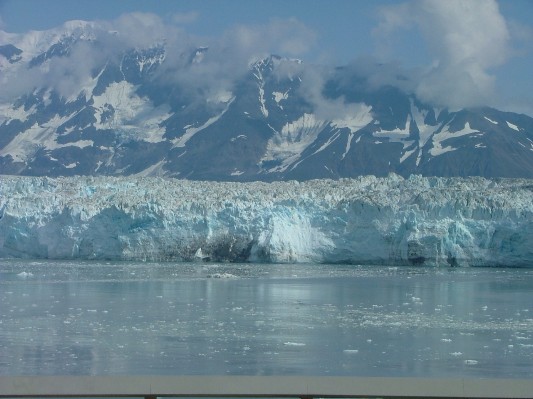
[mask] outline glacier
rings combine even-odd
[[[244,183],[193,181],[151,177],[38,177],[0,176],[0,258],[94,259],[105,260],[253,262],[299,263],[331,263],[439,266],[498,266],[533,267],[533,181],[525,179],[444,178],[413,175],[406,179],[392,173],[387,177],[364,176],[352,179]]]

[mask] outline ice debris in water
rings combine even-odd
[[[26,272],[24,271],[17,274],[18,277],[23,279],[30,278],[34,276],[33,273],[30,272]]]
[[[229,273],[216,273],[212,274],[208,274],[206,277],[208,278],[223,279],[230,279],[237,278],[237,276],[233,274]]]
[[[342,353],[349,354],[357,354],[359,351],[355,349],[346,349],[342,351],[344,352]]]
[[[482,265],[529,266],[533,263],[533,182],[525,179],[444,178],[413,176],[407,179],[392,174],[385,178],[365,176],[354,179],[241,183],[192,181],[158,178],[122,177],[62,177],[58,178],[2,176],[0,180],[0,257],[23,257],[54,259],[95,259],[161,261],[348,263],[445,266]]]

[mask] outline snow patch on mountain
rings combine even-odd
[[[5,122],[8,124],[13,120],[18,120],[24,123],[28,118],[30,116],[36,112],[36,106],[32,105],[28,110],[25,110],[23,105],[15,108],[12,104],[7,103],[3,104],[0,104],[0,124]]]
[[[111,129],[116,131],[120,131],[123,136],[131,137],[136,140],[143,140],[147,142],[154,143],[164,141],[165,128],[161,126],[161,123],[170,116],[168,108],[163,106],[159,107],[154,107],[152,103],[146,98],[141,97],[136,94],[136,87],[130,83],[125,81],[111,83],[106,89],[102,95],[93,97],[93,105],[97,121],[95,125],[96,129]]]
[[[262,60],[255,64],[253,73],[257,81],[257,85],[259,93],[259,98],[258,98],[260,105],[260,109],[264,117],[267,118],[270,113],[266,107],[265,92],[265,80],[262,73],[261,69],[266,62],[266,60]]]
[[[444,154],[444,153],[456,150],[457,149],[450,146],[443,147],[442,143],[448,139],[455,138],[474,133],[479,133],[479,131],[471,128],[469,122],[466,122],[464,128],[458,131],[449,131],[449,124],[439,132],[433,135],[432,142],[433,146],[430,150],[431,155],[436,156]]]
[[[278,161],[280,164],[270,169],[269,172],[284,171],[298,160],[304,150],[314,142],[327,123],[325,121],[317,119],[314,114],[305,113],[295,121],[286,123],[279,132],[272,128],[275,134],[269,140],[267,144],[267,149],[264,156],[262,157],[261,162],[272,161]]]
[[[416,148],[414,149],[405,151],[403,155],[402,155],[400,159],[400,163],[402,163],[413,154],[416,150]],[[417,161],[418,163],[418,160]]]
[[[223,111],[220,113],[208,119],[205,123],[198,127],[190,127],[190,125],[185,127],[185,133],[181,136],[173,140],[174,147],[184,147],[189,140],[196,134],[204,129],[208,127],[217,121],[226,113],[230,106],[236,97],[232,97],[227,103]]]
[[[233,142],[234,142],[238,140],[247,140],[247,135],[242,134],[231,138],[230,141]]]
[[[517,131],[520,131],[517,125],[511,123],[507,121],[506,122],[509,127],[510,128]]]
[[[436,127],[428,124],[427,125],[425,121],[428,114],[428,110],[421,110],[411,102],[411,118],[416,124],[419,131],[419,140],[418,145],[422,149],[435,131]],[[438,110],[434,110],[435,115],[438,115]]]
[[[330,135],[328,139],[316,150],[311,154],[314,155],[324,150],[328,147],[340,137],[342,133],[342,131],[338,129],[337,129],[335,130],[334,130],[332,135]],[[324,165],[327,170],[331,172],[331,170],[325,165]],[[300,162],[297,163],[299,164]]]
[[[217,92],[212,96],[207,99],[208,104],[209,103],[211,102],[216,103],[227,103],[233,99],[234,97],[232,92],[227,90],[223,90]]]
[[[164,166],[167,162],[164,160],[162,160],[148,167],[142,171],[131,176],[136,177],[154,177],[163,176],[166,174],[164,170]]]
[[[281,92],[273,92],[272,94],[275,101],[278,105],[279,106],[282,108],[281,104],[279,103],[283,100],[287,100],[288,98],[288,91],[287,91],[283,93]]]
[[[407,121],[404,129],[382,130],[381,128],[377,131],[373,132],[373,136],[377,138],[387,138],[389,142],[395,142],[402,143],[404,149],[412,144],[414,140],[407,140],[410,136],[410,132],[411,116]]]
[[[371,113],[372,111],[372,107],[365,104],[354,104],[349,106],[350,113],[343,118],[335,119],[331,122],[332,126],[339,129],[346,128],[350,130],[350,133],[354,133],[358,131],[366,126],[372,122],[373,118]]]
[[[43,148],[47,150],[52,150],[72,146],[82,148],[95,144],[92,140],[82,140],[61,144],[57,143],[57,128],[70,119],[73,115],[62,117],[56,115],[47,122],[40,125],[36,123],[17,136],[0,151],[0,156],[5,156],[10,155],[15,162],[24,162],[33,157],[37,150]]]
[[[43,31],[30,31],[23,33],[9,33],[0,31],[0,42],[9,43],[22,50],[21,57],[22,62],[28,62],[45,52],[53,46],[70,37],[75,37],[79,39],[88,40],[96,38],[92,32],[96,28],[97,23],[91,21],[75,20],[65,22],[62,26]]]
[[[411,121],[415,123],[419,131],[418,150],[416,161],[416,166],[419,165],[422,158],[423,149],[427,142],[431,137],[435,131],[436,127],[425,123],[427,115],[429,111],[425,110],[421,110],[411,101]],[[404,162],[414,151],[406,151],[401,158],[400,163]],[[434,110],[435,114],[439,111]]]
[[[137,62],[139,69],[140,73],[143,73],[145,69],[149,69],[156,65],[162,64],[166,57],[166,55],[163,51],[155,56],[148,56],[142,55],[137,58]]]
[[[354,132],[350,132],[348,136],[344,153],[342,155],[341,159],[344,159],[349,152],[351,148],[351,144],[354,136]]]

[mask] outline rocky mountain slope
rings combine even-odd
[[[131,46],[113,53],[106,52],[104,44],[117,39],[119,33],[106,31],[91,23],[76,21],[55,30],[17,35],[0,32],[0,126],[0,174],[41,176],[108,175],[162,176],[201,180],[238,181],[355,177],[369,174],[385,176],[392,172],[400,175],[512,177],[533,178],[533,119],[527,116],[488,108],[449,110],[422,103],[412,95],[392,85],[372,85],[352,67],[326,69],[297,60],[270,56],[250,61],[247,67],[230,82],[210,70],[210,49],[192,46],[178,54],[163,41],[137,47]]]

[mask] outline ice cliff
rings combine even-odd
[[[91,177],[57,178],[0,176],[0,257],[169,261],[194,260],[272,262],[349,263],[454,266],[480,265],[533,266],[533,181],[520,179],[447,178],[403,177],[391,175],[385,179],[367,176],[354,179],[250,183],[199,182],[158,178]]]

